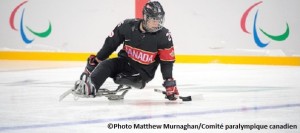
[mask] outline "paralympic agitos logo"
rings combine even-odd
[[[252,9],[262,3],[264,3],[261,1],[256,3],[251,6],[243,13],[240,23],[241,28],[243,31],[244,32],[248,34],[252,34],[255,42],[259,48],[260,47],[263,48],[267,46],[270,42],[265,42],[267,43],[262,42],[260,37],[258,36],[257,23],[258,14],[258,9],[257,9],[254,17],[253,26],[253,33],[250,33],[246,28],[246,20],[248,17],[249,12],[253,10]],[[273,35],[268,33],[264,30],[261,28],[258,29],[264,34],[264,35],[272,40],[277,41],[283,41],[287,39],[289,35],[289,26],[287,22],[286,24],[286,29],[284,33],[277,35]]]
[[[25,8],[23,8],[19,24],[19,29],[16,28],[15,24],[15,20],[16,14],[22,6],[28,2],[29,1],[24,1],[14,8],[14,9],[11,13],[9,20],[9,23],[12,30],[17,31],[21,34],[22,40],[27,44],[29,44],[33,42],[34,41],[34,37],[33,39],[29,39],[27,35],[25,33],[24,24],[24,20]],[[27,30],[34,35],[41,38],[44,38],[49,36],[52,30],[51,26],[51,22],[49,20],[49,24],[47,29],[43,31],[39,32],[35,31],[31,28],[27,26],[26,27]]]

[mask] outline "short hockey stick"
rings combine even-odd
[[[181,96],[176,97],[180,99],[183,101],[192,101],[192,100],[191,96],[185,96],[187,97]],[[166,92],[158,89],[154,89],[155,92],[161,93],[165,95],[166,95]]]

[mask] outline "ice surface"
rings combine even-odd
[[[212,125],[239,125],[283,125],[287,124],[292,125],[296,125],[298,129],[284,129],[276,130],[266,129],[262,130],[252,129],[237,129],[233,130],[217,129],[199,129],[203,132],[254,132],[258,131],[263,132],[300,132],[300,81],[300,67],[288,66],[267,66],[245,65],[207,64],[175,64],[174,69],[174,78],[176,79],[180,94],[184,96],[191,95],[194,101],[188,102],[177,101],[173,102],[164,99],[164,96],[153,91],[154,88],[162,89],[162,77],[158,68],[156,76],[143,90],[134,89],[129,91],[123,101],[109,101],[106,97],[86,99],[81,99],[74,101],[73,96],[69,95],[62,102],[58,102],[58,98],[63,92],[72,87],[74,83],[79,77],[86,62],[80,62],[76,65],[60,65],[63,63],[49,62],[35,62],[32,64],[40,64],[33,67],[25,63],[11,62],[12,65],[4,61],[0,61],[1,65],[0,74],[0,132],[7,132],[11,133],[19,132],[42,133],[53,132],[57,133],[64,132],[80,133],[87,132],[163,132],[200,132],[195,129],[133,129],[135,124],[146,125],[161,125],[165,124],[176,125],[197,125],[201,124]],[[123,126],[132,126],[132,129],[108,129],[110,123]],[[108,88],[116,88],[112,80],[108,79],[104,86]],[[51,68],[56,64],[61,64]]]

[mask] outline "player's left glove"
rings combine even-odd
[[[176,81],[173,79],[168,79],[164,81],[163,85],[166,89],[166,98],[170,100],[176,100],[179,95],[179,94],[178,90],[176,86]]]

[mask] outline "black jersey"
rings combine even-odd
[[[165,28],[164,28],[157,32],[153,33],[145,32],[147,33],[142,33],[139,27],[142,20],[136,19],[128,19],[117,25],[111,33],[106,39],[104,44],[100,51],[97,54],[97,58],[101,60],[105,60],[117,49],[119,45],[123,44],[123,47],[118,54],[118,57],[127,59],[131,66],[133,66],[137,71],[141,73],[142,76],[147,82],[154,78],[155,72],[159,64],[161,65],[161,69],[162,75],[164,79],[172,78],[172,74],[173,64],[175,60],[173,44],[170,32]]]

